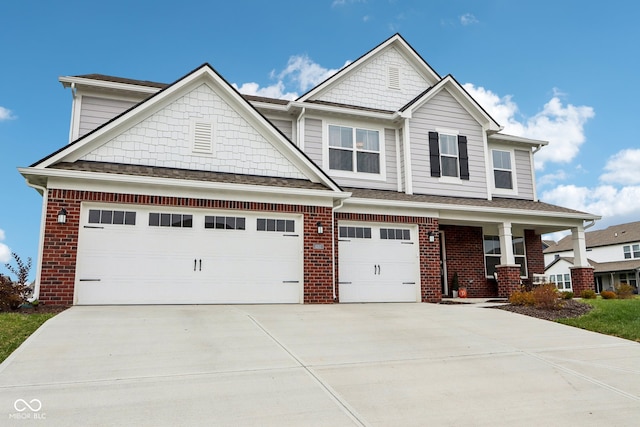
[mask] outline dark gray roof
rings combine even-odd
[[[380,190],[349,188],[343,187],[343,191],[352,192],[352,197],[357,198],[376,199],[441,204],[459,205],[463,206],[495,208],[528,210],[531,211],[555,213],[566,213],[590,215],[586,213],[566,208],[545,203],[528,200],[500,198],[494,198],[491,200],[476,198],[453,197],[430,195],[409,194],[387,190]]]
[[[322,184],[300,179],[296,179],[226,173],[179,169],[138,165],[83,161],[63,162],[50,166],[50,168],[77,171],[106,173],[163,178],[185,179],[190,180],[264,186],[324,190],[331,190]]]
[[[592,248],[634,242],[640,242],[640,221],[622,224],[614,225],[602,230],[598,230],[585,232],[585,242],[587,248]],[[573,250],[572,236],[570,235],[560,240],[557,244],[553,244],[543,252],[548,253],[567,251]]]
[[[633,260],[622,261],[608,262],[602,262],[600,263],[589,260],[590,264],[594,267],[594,273],[605,273],[626,271],[630,271],[640,269],[640,260],[637,259]]]

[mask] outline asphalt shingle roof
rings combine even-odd
[[[602,230],[589,231],[585,232],[585,239],[586,247],[590,248],[613,245],[625,243],[640,242],[640,221],[629,223],[614,225]],[[573,250],[572,236],[570,235],[565,237],[555,244],[551,244],[544,252],[549,253],[568,251]]]

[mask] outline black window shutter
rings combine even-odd
[[[469,172],[468,155],[467,144],[467,140],[466,136],[458,135],[458,145],[460,168],[460,178],[463,180],[470,180]]]
[[[429,132],[429,147],[430,157],[431,177],[440,177],[441,175],[440,163],[439,142],[438,132]]]

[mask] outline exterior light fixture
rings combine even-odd
[[[323,234],[323,226],[321,222],[319,220],[316,224],[317,228],[317,233],[319,234]]]
[[[435,233],[433,231],[429,231],[428,234],[429,242],[431,243],[435,242]]]
[[[62,208],[61,208],[57,216],[57,222],[60,224],[65,224],[67,221],[67,213],[66,209]]]

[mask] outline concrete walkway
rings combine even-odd
[[[640,421],[640,344],[474,304],[444,305],[422,304],[347,304],[337,305],[74,307],[51,319],[0,366],[0,425],[82,426],[171,426],[218,425],[241,426],[494,426],[498,425],[563,426],[636,426]]]

